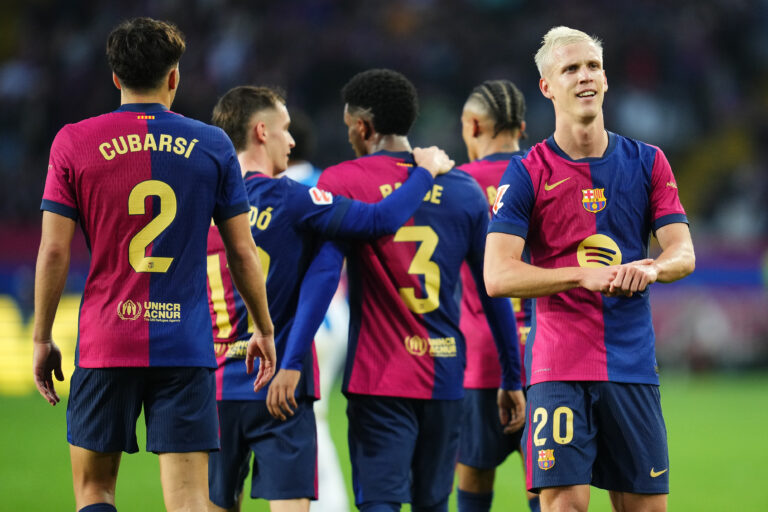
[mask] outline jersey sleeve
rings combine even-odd
[[[651,192],[650,201],[652,226],[654,231],[668,224],[675,223],[688,223],[687,217],[680,201],[676,182],[669,163],[661,149],[657,148],[651,174]]]
[[[222,150],[221,173],[213,215],[213,219],[217,224],[232,217],[249,211],[249,204],[240,166],[232,143],[227,139],[222,145]]]
[[[78,219],[78,205],[75,184],[75,172],[69,155],[71,145],[66,126],[59,131],[54,140],[51,147],[48,169],[42,201],[40,209],[48,211],[76,220]]]
[[[367,203],[333,195],[329,192],[315,187],[309,188],[303,199],[302,210],[305,214],[300,221],[304,224],[328,237],[348,237],[373,238],[393,233],[413,215],[421,204],[425,195],[433,184],[432,176],[425,168],[415,167],[404,184],[378,203]]]
[[[533,186],[530,175],[518,156],[511,160],[499,183],[496,198],[492,208],[493,216],[488,231],[516,235],[523,238],[527,237],[531,212],[533,208],[535,197]]]
[[[292,327],[286,341],[285,351],[281,365],[282,369],[302,370],[302,362],[321,323],[336,291],[343,264],[343,254],[337,246],[330,242],[326,242],[320,249],[310,265],[302,281],[299,294],[298,306]]]
[[[488,215],[487,204],[480,191],[480,208],[475,216],[476,220],[473,230],[473,239],[467,261],[476,285],[478,294],[496,346],[502,371],[502,388],[506,390],[518,390],[522,388],[522,383],[520,375],[521,367],[519,351],[519,342],[517,325],[511,303],[507,298],[492,298],[487,295],[483,277],[483,261],[486,233],[488,226]]]

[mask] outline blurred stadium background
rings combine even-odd
[[[700,501],[669,501],[680,510],[765,510],[767,470],[754,462],[768,453],[763,427],[768,413],[768,138],[768,0],[653,1],[536,2],[528,0],[399,0],[363,2],[347,0],[287,0],[280,2],[220,0],[109,2],[90,0],[5,0],[0,8],[0,332],[0,499],[18,499],[10,510],[64,510],[72,507],[62,405],[52,410],[33,394],[30,366],[34,266],[39,236],[39,208],[51,140],[61,125],[112,110],[120,104],[103,51],[108,31],[121,20],[141,14],[174,21],[188,37],[188,49],[181,62],[182,86],[172,109],[182,114],[207,121],[216,99],[232,86],[246,83],[282,86],[287,92],[289,107],[304,110],[315,126],[310,158],[320,168],[352,157],[341,115],[340,87],[356,72],[372,67],[392,67],[412,79],[420,92],[421,114],[410,138],[414,145],[441,145],[458,162],[467,161],[460,136],[459,110],[472,87],[486,78],[511,78],[527,96],[528,146],[548,136],[555,125],[551,105],[537,90],[538,76],[532,58],[546,29],[558,24],[574,26],[603,38],[609,86],[605,107],[607,128],[663,147],[672,165],[689,216],[697,254],[697,270],[681,283],[653,286],[652,300],[673,460],[679,469],[672,481],[673,492],[698,494]],[[77,235],[70,277],[54,331],[71,375],[79,300],[89,262],[83,236]],[[136,498],[159,497],[156,463],[143,455],[124,458],[149,461],[147,472],[126,471],[117,493],[131,488]],[[343,400],[336,394],[331,401],[336,438],[344,442]],[[503,482],[516,497],[519,493],[519,477]],[[57,507],[36,506],[44,493]],[[496,511],[513,507],[497,499]]]

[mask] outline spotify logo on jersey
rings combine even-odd
[[[579,245],[577,253],[578,262],[581,267],[598,267],[616,265],[621,264],[622,260],[621,252],[618,246],[610,237],[600,234],[596,234],[590,236],[582,241]]]

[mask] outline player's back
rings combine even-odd
[[[461,272],[463,290],[461,305],[461,318],[460,327],[466,339],[467,349],[467,359],[464,386],[469,389],[481,389],[498,388],[501,383],[501,369],[498,352],[480,300],[475,282],[468,264],[463,264]],[[515,156],[524,155],[521,150],[513,153],[494,153],[458,167],[474,178],[486,196],[489,211],[496,198],[498,184],[511,159]],[[521,362],[524,356],[525,336],[530,328],[531,300],[511,299],[519,333],[521,348]],[[521,378],[525,385],[525,371],[521,368]]]
[[[232,145],[220,129],[172,113],[159,104],[127,104],[114,112],[64,127],[58,134],[51,153],[51,167],[62,179],[48,180],[42,208],[79,218],[91,252],[91,263],[80,314],[78,364],[85,367],[120,366],[216,366],[210,344],[211,335],[205,287],[205,251],[207,230],[212,218],[225,219],[247,210],[248,205],[239,175],[239,169]]]
[[[249,221],[265,277],[270,314],[275,328],[275,341],[278,364],[283,360],[287,339],[295,318],[301,283],[320,243],[320,238],[301,221],[306,209],[299,203],[310,196],[307,187],[287,178],[272,178],[260,173],[250,172],[244,177],[251,206]],[[217,391],[218,399],[234,400],[249,399],[266,400],[267,388],[253,394],[253,376],[246,374],[243,360],[249,334],[253,332],[253,326],[242,298],[234,287],[227,268],[223,245],[216,226],[211,226],[208,243],[210,303],[215,341],[222,345],[218,354],[219,370]],[[319,397],[314,349],[304,356],[302,378],[297,390],[298,395]]]
[[[373,242],[350,244],[348,254],[348,269],[350,292],[350,334],[344,390],[350,393],[429,399],[459,399],[463,394],[464,341],[458,325],[459,313],[460,266],[467,257],[481,262],[488,215],[486,202],[476,182],[465,173],[455,170],[438,178],[414,216],[393,235],[380,238]],[[379,201],[406,179],[414,163],[409,152],[393,153],[384,151],[328,168],[320,178],[319,188],[367,202]]]

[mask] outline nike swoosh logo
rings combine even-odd
[[[572,177],[569,177],[564,179],[550,185],[549,184],[545,182],[544,188],[546,191],[550,191],[571,178]]]
[[[650,474],[651,478],[655,478],[663,474],[669,470],[667,469],[665,469],[661,471],[655,471],[653,467],[650,472]]]

